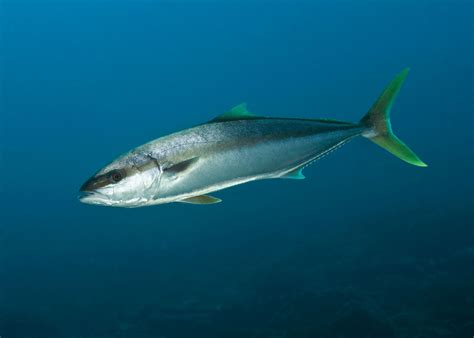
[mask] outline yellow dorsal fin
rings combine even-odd
[[[252,119],[258,118],[260,117],[253,114],[247,110],[247,104],[245,103],[240,103],[242,104],[237,105],[227,112],[222,114],[210,121],[213,122],[220,122],[237,120]]]

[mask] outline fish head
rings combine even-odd
[[[145,205],[156,197],[160,182],[162,171],[158,161],[150,155],[131,152],[120,157],[100,170],[83,184],[80,189],[81,194],[79,198],[82,203],[120,207],[137,207]]]

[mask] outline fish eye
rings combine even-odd
[[[120,181],[124,178],[124,176],[121,170],[114,170],[109,173],[109,178],[112,182],[116,183]]]

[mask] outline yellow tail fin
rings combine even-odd
[[[406,68],[392,80],[365,116],[361,119],[360,123],[368,127],[367,131],[363,133],[363,136],[369,139],[402,160],[413,165],[423,167],[427,166],[413,151],[394,134],[391,127],[390,118],[390,113],[392,105],[410,69]]]

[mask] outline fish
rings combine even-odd
[[[393,133],[390,120],[391,108],[408,73],[407,67],[391,81],[363,118],[355,123],[329,119],[283,118],[258,116],[248,111],[244,102],[208,122],[151,141],[127,152],[101,169],[81,186],[79,199],[82,203],[116,207],[141,207],[176,202],[203,205],[216,204],[222,200],[210,194],[217,191],[248,182],[265,179],[304,179],[303,169],[360,135],[373,142],[405,162],[420,167],[427,166],[414,152]]]

